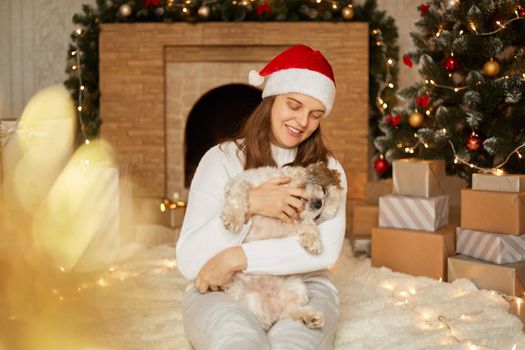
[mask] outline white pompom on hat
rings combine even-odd
[[[332,68],[324,56],[318,51],[304,45],[296,45],[285,50],[270,61],[261,71],[257,72],[253,70],[249,72],[249,85],[258,86],[262,85],[266,77],[266,83],[262,95],[263,98],[276,95],[290,93],[301,93],[312,97],[322,102],[326,109],[325,115],[329,114],[332,108],[335,97],[335,80]]]

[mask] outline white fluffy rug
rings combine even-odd
[[[334,269],[342,302],[342,314],[335,342],[337,349],[525,349],[525,338],[520,320],[507,312],[508,303],[496,294],[478,290],[469,280],[459,280],[451,284],[392,272],[385,268],[371,268],[369,259],[353,258],[349,243],[345,242],[344,252]],[[98,308],[109,334],[102,342],[120,349],[192,349],[182,328],[181,311],[181,297],[187,281],[182,278],[174,267],[174,248],[165,245],[151,248],[136,255],[107,276],[109,286],[99,289]],[[128,279],[130,272],[136,275]]]

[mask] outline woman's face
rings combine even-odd
[[[319,126],[321,118],[324,116],[325,108],[321,102],[314,98],[306,95],[295,93],[276,95],[271,111],[272,144],[279,147],[286,148],[292,148],[296,147],[310,136]]]

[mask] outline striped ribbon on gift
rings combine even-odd
[[[486,232],[464,229],[458,227],[456,231],[457,248],[457,252],[464,255],[499,264],[515,263],[525,261],[525,235],[519,236],[508,235]]]
[[[449,210],[448,205],[448,195],[426,198],[394,195],[380,196],[379,205],[379,227],[388,227],[409,229],[431,231],[435,231],[439,228],[448,224],[448,214]]]

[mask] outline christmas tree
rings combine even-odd
[[[473,172],[512,173],[525,173],[525,168],[520,151],[525,147],[525,102],[523,95],[525,88],[525,0],[433,0],[419,6],[421,19],[416,22],[417,32],[411,34],[416,50],[405,55],[402,62],[411,67],[414,61],[420,65],[421,82],[400,90],[398,96],[406,102],[403,106],[394,108],[391,113],[380,118],[379,127],[384,134],[373,139],[377,151],[374,165],[377,172],[384,177],[389,176],[389,163],[398,158],[445,159],[448,173],[458,175],[470,181]]]

